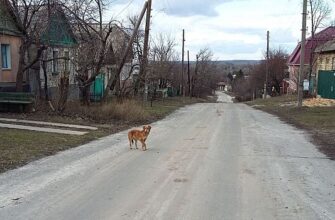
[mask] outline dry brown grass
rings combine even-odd
[[[109,103],[105,105],[104,104],[100,110],[100,114],[103,114],[108,115],[113,118],[118,120],[122,120],[130,122],[142,122],[150,119],[150,115],[149,114],[140,103],[134,100],[127,100],[120,103]]]
[[[109,122],[115,120],[119,120],[127,122],[132,122],[136,123],[140,122],[144,122],[150,119],[150,115],[143,107],[139,101],[133,100],[125,100],[122,102],[112,102],[105,104],[93,104],[90,106],[78,106],[73,103],[69,103],[65,112],[63,113],[66,115],[72,115],[72,117],[74,112],[77,117],[82,117],[87,118],[94,121],[104,123]]]

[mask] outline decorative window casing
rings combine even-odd
[[[1,44],[1,65],[2,69],[11,69],[11,52],[10,48],[11,49],[9,44]]]
[[[52,53],[52,74],[58,74],[59,72],[59,51],[57,50],[53,50]]]
[[[64,71],[67,73],[71,72],[70,71],[70,55],[69,51],[64,51],[64,58],[65,56],[64,65]]]

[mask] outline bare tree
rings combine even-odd
[[[312,38],[313,38],[317,30],[326,24],[325,22],[329,19],[332,10],[331,9],[328,2],[325,0],[308,0],[309,12],[310,21],[311,27],[310,26],[311,32],[311,34]]]
[[[79,87],[82,93],[84,104],[89,104],[90,94],[89,95],[90,86],[95,80],[96,77],[100,74],[103,67],[108,59],[113,59],[113,46],[111,43],[110,38],[112,31],[115,26],[115,20],[111,19],[107,22],[104,22],[104,16],[106,12],[106,7],[108,3],[108,0],[85,0],[81,1],[73,0],[71,1],[64,1],[63,5],[66,10],[68,16],[72,23],[74,31],[79,41],[80,46],[79,46],[76,60],[77,62],[77,78],[79,83]]]
[[[275,90],[275,93],[280,94],[280,85],[285,77],[287,67],[286,62],[287,64],[288,54],[283,49],[279,48],[277,49],[270,49],[269,56],[269,70],[267,90],[271,91],[274,86]],[[262,60],[260,63],[252,67],[250,72],[251,72],[249,79],[248,78],[250,89],[253,93],[257,93],[256,96],[260,93],[259,91],[263,89],[265,79],[266,67],[266,61]],[[246,95],[242,91],[240,95]],[[241,87],[244,89],[246,88]]]
[[[315,52],[316,48],[320,45],[317,39],[315,39],[315,35],[318,29],[324,27],[326,23],[325,23],[330,17],[332,11],[327,0],[308,0],[309,13],[310,21],[311,40],[312,40],[310,53],[309,68],[309,73],[308,77],[310,82],[313,70],[314,65],[317,58]]]
[[[216,66],[212,59],[213,59],[213,52],[208,48],[204,48],[199,51],[196,56],[196,64],[193,76],[191,78],[191,85],[192,83],[191,90],[192,96],[200,97],[212,94],[212,93],[216,88],[216,83],[218,82],[218,78],[216,78]]]
[[[43,52],[47,47],[41,43],[41,29],[43,29],[40,24],[47,24],[46,20],[49,18],[45,17],[39,17],[38,14],[42,7],[49,4],[46,0],[11,0],[9,1],[1,1],[5,4],[9,3],[11,8],[12,8],[18,23],[21,28],[22,32],[22,43],[19,50],[19,63],[17,75],[16,80],[16,91],[20,92],[23,91],[23,82],[24,76],[30,68],[38,62]],[[32,53],[32,51],[36,51],[36,53]]]
[[[105,89],[114,89],[120,80],[120,76],[125,63],[129,57],[130,51],[132,50],[134,41],[138,33],[141,23],[141,22],[148,7],[148,2],[145,2],[145,3],[137,21],[136,20],[136,24],[129,40],[126,45],[127,45],[124,51],[123,50],[123,54],[121,57],[120,61],[117,65],[117,67],[115,75],[109,79],[108,78],[107,88]],[[104,100],[106,101],[107,96],[107,92],[105,92],[104,95]]]
[[[166,86],[167,81],[171,81],[172,79],[172,70],[175,63],[173,62],[176,56],[176,52],[175,48],[176,44],[174,39],[169,35],[160,33],[155,38],[152,43],[153,45],[150,52],[152,62],[151,63],[151,72],[149,76],[148,77],[152,79],[159,79],[162,85],[159,86],[163,87],[167,87]]]
[[[144,31],[140,29],[136,34],[134,39],[133,46],[133,57],[139,69],[143,64],[144,41]],[[128,17],[128,20],[130,24],[130,28],[131,30],[135,30],[136,25],[139,21],[139,16],[137,15],[133,15]],[[137,95],[140,85],[140,83],[141,79],[137,78],[139,79],[132,79],[134,80],[133,91],[134,95]]]

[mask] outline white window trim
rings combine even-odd
[[[9,44],[0,44],[0,48],[1,66],[2,70],[10,70],[12,69],[12,65],[10,64],[12,64],[11,59],[12,61],[11,56],[11,45]],[[7,55],[7,60],[8,66],[7,68],[3,68],[2,65],[2,45],[6,45],[8,46]]]
[[[68,53],[68,60],[64,60],[64,71],[66,71],[66,63],[68,68],[67,70],[70,74],[71,72],[71,55],[69,50],[67,49],[65,49],[64,52],[64,56],[65,58],[65,54]]]
[[[59,50],[57,49],[52,49],[51,52],[52,61],[51,63],[52,67],[51,65],[52,74],[55,75],[59,74],[59,60],[57,59],[58,60],[54,60],[54,52],[57,52],[58,53],[58,57],[57,58],[59,58]],[[55,71],[54,64],[55,61],[57,64],[57,71]]]

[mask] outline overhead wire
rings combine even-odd
[[[116,16],[116,17],[120,16],[123,12],[129,8],[134,1],[135,0],[130,0],[127,4]]]

